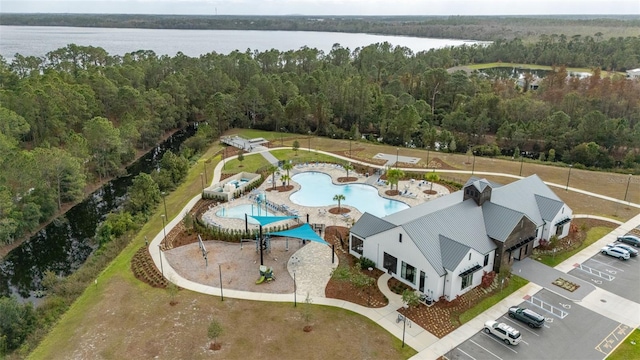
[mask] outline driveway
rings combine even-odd
[[[530,258],[526,258],[520,261],[515,260],[512,266],[512,273],[528,280],[552,291],[572,301],[581,301],[586,296],[596,289],[594,286],[588,282],[571,275],[550,267]],[[579,285],[578,289],[572,292],[558,286],[552,284],[554,280],[561,278]]]

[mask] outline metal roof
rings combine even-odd
[[[400,225],[405,231],[428,261],[440,275],[444,275],[443,255],[439,240],[441,235],[461,244],[473,249],[482,254],[486,254],[495,249],[496,245],[489,238],[486,234],[482,208],[476,205],[473,199],[468,199],[418,218]]]
[[[544,222],[535,197],[536,195],[561,202],[557,195],[535,174],[501,187],[497,188],[492,191],[491,202],[523,213],[529,217],[537,226],[542,226]]]
[[[488,236],[493,239],[504,242],[525,215],[523,213],[489,202],[485,202],[483,205],[484,221]]]
[[[410,208],[391,214],[383,218],[385,220],[396,225],[401,225],[447,208],[454,205],[461,203],[463,199],[463,191],[458,191],[451,194],[437,198]]]
[[[553,220],[558,213],[561,209],[564,204],[563,202],[545,197],[541,195],[536,194],[535,199],[539,209],[542,219],[548,221]]]
[[[469,251],[469,246],[464,245],[457,242],[445,236],[441,235],[439,237],[439,242],[441,253],[443,267],[450,271],[454,271]]]
[[[350,230],[350,232],[359,237],[364,238],[377,234],[395,227],[395,225],[373,215],[367,212],[365,212],[353,226]]]
[[[482,183],[487,184],[493,188],[491,189],[494,189],[503,186],[503,184],[498,183],[488,180],[484,178],[480,178],[473,176],[471,176],[464,185],[463,188],[478,181],[482,181]]]

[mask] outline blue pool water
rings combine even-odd
[[[346,199],[340,203],[357,208],[362,213],[368,212],[379,217],[382,217],[409,208],[407,204],[399,201],[386,199],[379,196],[377,188],[369,185],[361,184],[336,185],[332,183],[330,176],[323,173],[315,172],[306,172],[294,175],[292,179],[301,185],[301,190],[296,192],[289,197],[293,203],[304,206],[322,206],[337,205],[337,201],[333,201],[333,197],[338,194],[344,195]]]
[[[255,204],[243,204],[241,205],[235,206],[228,208],[224,208],[217,211],[216,214],[217,216],[222,217],[243,219],[245,218],[245,214],[249,215],[264,216],[275,216],[275,214],[264,209],[264,207],[260,208]],[[257,224],[259,223],[250,217],[248,217],[248,222],[252,224]]]

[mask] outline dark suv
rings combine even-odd
[[[532,328],[538,328],[544,326],[545,318],[541,315],[531,310],[523,308],[515,307],[510,307],[508,313],[508,315],[512,318],[519,320],[525,323]]]

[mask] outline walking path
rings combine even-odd
[[[382,308],[368,308],[341,300],[323,297],[320,287],[326,285],[327,274],[323,274],[315,285],[314,278],[300,278],[301,285],[297,293],[305,296],[307,291],[316,295],[312,299],[314,304],[326,305],[339,307],[356,312],[374,321],[398,338],[404,338],[407,345],[419,352],[413,359],[436,359],[478,332],[486,320],[499,318],[515,303],[520,303],[525,295],[530,295],[546,287],[548,274],[567,276],[566,272],[572,269],[574,264],[585,260],[598,251],[601,244],[611,242],[611,237],[624,233],[640,225],[640,213],[599,241],[565,261],[554,269],[540,270],[537,264],[530,264],[528,260],[517,265],[526,270],[517,274],[524,277],[528,276],[532,278],[531,282],[481,314],[441,339],[436,337],[416,324],[398,322],[398,310],[403,304],[400,296],[390,291],[387,285],[389,274],[383,274],[378,281],[378,286],[389,300],[389,304]],[[280,302],[293,302],[294,294],[283,294],[261,293],[223,289],[198,283],[184,278],[173,269],[162,252],[150,251],[151,257],[158,267],[163,266],[165,277],[180,287],[206,294],[250,300]],[[615,311],[626,306],[623,314],[640,313],[640,304],[623,299],[601,289],[591,286],[590,290],[575,296],[575,301],[582,300],[581,305],[606,316],[634,327],[640,326],[640,319],[624,319]],[[167,232],[177,225],[189,211],[200,199],[200,194],[188,202],[185,206],[166,226]],[[619,200],[569,187],[570,190],[620,203],[628,203]],[[151,242],[150,249],[154,249],[159,246],[163,238],[163,231],[160,231]],[[215,168],[212,184],[219,182],[223,164],[221,161]],[[498,175],[516,178],[522,178],[514,175],[482,172],[474,172],[479,175]],[[370,166],[370,164],[324,152],[318,151],[345,160]],[[526,273],[533,268],[544,273],[537,278]],[[304,264],[300,263],[289,267],[291,273],[294,268],[302,270]],[[472,173],[467,171],[457,171],[437,170],[442,172]],[[608,299],[605,306],[601,300],[604,296]],[[562,185],[547,183],[552,186],[563,187]],[[627,204],[639,208],[640,204]],[[312,246],[309,251],[316,253]],[[542,286],[535,282],[543,282]],[[402,169],[414,171],[417,169]]]

